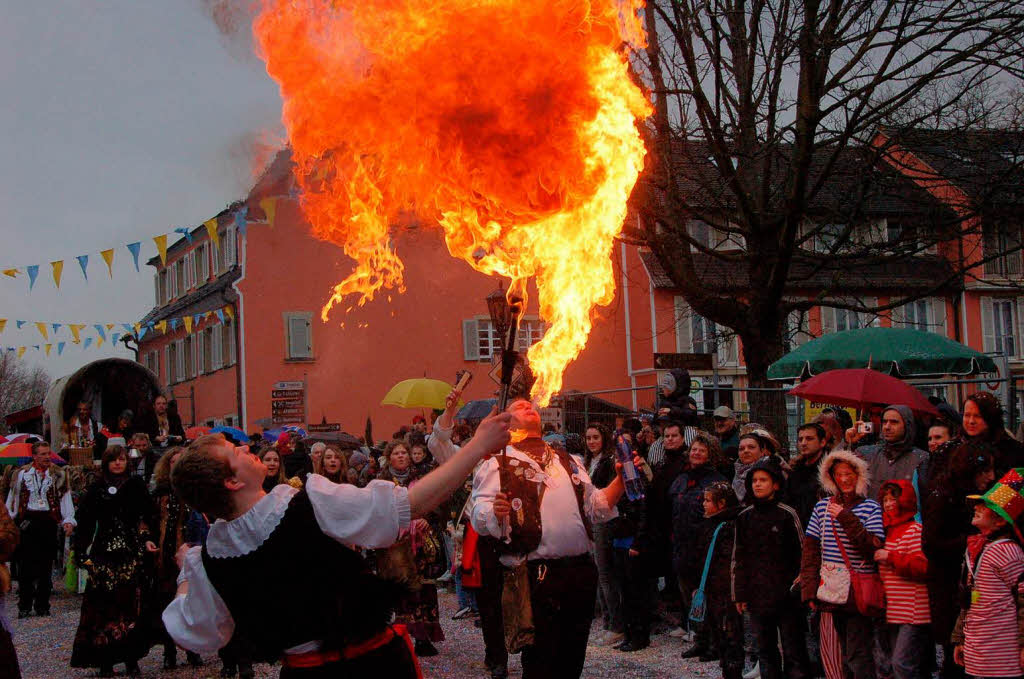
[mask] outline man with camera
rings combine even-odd
[[[924,476],[928,453],[914,446],[917,428],[911,409],[904,405],[892,405],[882,411],[881,426],[881,444],[856,447],[856,453],[867,461],[870,481],[867,498],[876,498],[884,482],[901,479],[913,481],[916,474],[919,489],[927,486],[927,480]],[[859,421],[845,433],[847,440],[852,446],[873,432],[872,422]]]

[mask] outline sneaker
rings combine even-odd
[[[452,620],[460,620],[469,617],[473,612],[470,606],[466,606],[461,608],[452,616]]]
[[[749,670],[743,673],[743,679],[759,679],[761,675],[760,669],[759,662],[758,662]]]
[[[609,631],[601,638],[599,646],[614,646],[622,643],[625,639],[624,633]]]
[[[446,583],[453,580],[453,577],[450,571],[446,571],[443,575],[436,579],[436,583]]]
[[[668,635],[669,637],[678,639],[686,637],[688,633],[687,630],[681,627],[675,627]]]

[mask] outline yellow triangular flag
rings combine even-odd
[[[94,345],[98,348],[99,347],[104,343],[104,338],[101,334],[97,336],[96,345]]]
[[[193,320],[192,316],[186,316],[182,318],[186,332],[186,333],[191,334],[192,330],[192,324]]]
[[[48,331],[45,323],[41,322],[36,322],[35,324],[37,328],[45,340],[48,340]]]
[[[158,329],[161,334],[166,334],[167,322],[168,321],[164,320],[159,322],[154,326]]]
[[[224,309],[225,313],[230,319],[234,320],[234,314],[233,309],[229,306],[225,306]]]
[[[51,262],[53,277],[56,286],[59,290],[62,275],[63,265],[63,260],[59,260]]]
[[[5,328],[7,320],[8,319],[0,319],[0,333],[2,333]]]
[[[112,266],[114,255],[114,249],[108,249],[100,252],[101,255],[105,262],[108,267],[108,272],[110,277],[112,278]]]
[[[265,214],[268,225],[273,229],[276,216],[276,206],[277,198],[270,197],[262,199],[259,203]]]
[[[167,235],[165,234],[153,238],[153,240],[156,245],[162,264],[166,267],[167,249]]]
[[[85,327],[84,324],[71,324],[68,326],[72,332],[74,344],[80,342],[79,332]]]
[[[19,359],[22,358],[26,350],[26,346],[20,346],[17,351],[17,355]]]
[[[215,312],[212,310],[205,312],[205,319],[208,320],[213,316]],[[2,331],[2,326],[0,326],[0,331]]]
[[[52,348],[52,344],[45,344],[45,352],[46,356],[49,356]]]
[[[211,218],[204,223],[210,240],[214,243],[215,246],[219,247],[218,223],[216,218]]]
[[[21,272],[16,267],[11,269],[4,269],[3,274],[9,277],[15,277]]]
[[[136,322],[133,326],[134,333],[137,337],[138,336],[141,328],[141,324]]]
[[[107,331],[110,331],[114,328],[115,324],[106,324],[105,327]]]

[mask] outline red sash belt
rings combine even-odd
[[[398,624],[389,627],[379,634],[361,643],[347,646],[340,650],[315,651],[293,654],[285,654],[282,660],[283,666],[290,668],[312,668],[343,660],[352,660],[378,649],[389,643],[396,637],[402,637],[411,652],[413,651],[413,644],[405,625]],[[418,661],[417,670],[419,675]]]

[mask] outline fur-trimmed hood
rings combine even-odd
[[[839,495],[839,490],[830,473],[833,466],[839,462],[844,462],[850,465],[858,474],[857,486],[855,491],[858,496],[866,497],[869,486],[868,462],[853,452],[844,450],[834,450],[826,455],[819,466],[819,483],[828,496]]]

